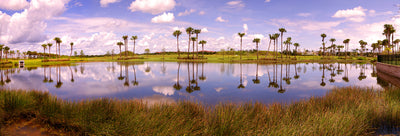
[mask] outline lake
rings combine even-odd
[[[124,63],[116,62],[98,62],[94,63],[80,63],[75,66],[51,66],[32,68],[2,69],[0,72],[1,78],[0,83],[0,87],[4,89],[14,89],[37,90],[47,91],[59,98],[71,100],[77,100],[93,98],[141,99],[148,103],[153,103],[162,102],[173,103],[180,100],[187,100],[199,102],[212,105],[222,102],[227,102],[240,103],[252,101],[253,102],[257,101],[262,103],[287,102],[291,102],[316,96],[324,96],[331,88],[350,86],[372,87],[376,89],[382,89],[381,85],[386,83],[377,80],[375,66],[371,64],[340,64],[336,63],[332,64],[305,63],[297,64],[248,64],[206,63],[150,62]]]

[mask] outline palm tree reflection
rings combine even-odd
[[[242,69],[242,63],[240,63],[240,83],[238,87],[237,86],[238,89],[245,88],[245,86],[243,84],[243,78],[242,74],[243,76]]]
[[[190,78],[191,80],[190,75],[190,70],[189,63],[187,63],[187,69],[188,73],[187,71],[188,75],[188,86],[186,88],[186,92],[191,93],[193,92],[193,87],[191,86],[191,82]]]
[[[320,86],[324,86],[323,87],[327,84],[324,82],[325,76],[325,64],[322,64],[322,70],[323,74],[321,78],[321,81]],[[321,67],[320,66],[320,68],[321,68]]]
[[[204,74],[204,63],[202,63],[202,72],[200,77],[198,78],[202,81],[205,81],[206,80],[206,76]]]
[[[133,86],[138,86],[139,84],[139,83],[136,78],[136,72],[135,65],[132,65],[134,73],[134,80],[132,82]]]
[[[256,78],[252,80],[254,84],[260,84],[260,80],[258,78],[258,65],[259,65],[257,62],[256,67]]]
[[[345,69],[344,74],[345,74],[342,79],[344,80],[342,81],[349,82],[348,75],[348,70],[347,63],[345,63]]]
[[[57,84],[54,86],[57,88],[61,88],[62,84],[63,86],[63,82],[61,80],[60,66],[57,66],[56,70],[57,76]]]
[[[124,64],[125,66],[125,76],[126,78],[125,79],[124,86],[129,86],[130,85],[129,80],[128,66],[128,64]]]
[[[178,62],[177,78],[177,80],[175,84],[173,86],[174,89],[177,90],[181,90],[182,88],[182,87],[179,82],[180,81],[179,77],[180,69],[180,64],[182,63]]]
[[[280,90],[279,88],[278,93],[283,93],[287,90],[283,89],[282,84],[283,79],[282,78],[283,67],[281,63],[281,67],[280,65],[281,69],[280,74],[281,72],[280,77]]]

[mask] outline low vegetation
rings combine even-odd
[[[75,101],[68,101],[60,99],[45,92],[33,91],[16,91],[4,90],[0,92],[0,116],[1,132],[7,135],[7,126],[19,120],[33,120],[51,129],[55,129],[73,135],[370,135],[389,131],[400,126],[400,90],[376,90],[369,88],[348,87],[331,90],[325,97],[316,97],[288,104],[277,103],[268,105],[257,103],[235,104],[223,103],[213,106],[205,106],[196,102],[183,101],[173,104],[163,104],[149,105],[137,100],[98,99]]]

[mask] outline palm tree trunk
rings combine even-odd
[[[72,56],[73,46],[71,46],[70,58]]]
[[[135,43],[136,43],[134,39],[134,42],[133,53],[133,57],[135,54]]]
[[[61,49],[60,42],[59,44],[59,48],[58,48],[60,57],[61,59],[60,47]]]
[[[266,58],[267,58],[270,47],[271,43],[271,38],[269,44],[266,54]]]
[[[43,48],[44,50],[43,56],[45,60],[45,48]]]
[[[281,60],[283,57],[283,53],[282,55],[283,51],[283,32],[281,32]]]
[[[190,47],[190,43],[191,39],[189,38],[191,38],[191,34],[189,32],[188,36],[189,36],[188,45],[188,49],[187,56],[189,60]]]
[[[198,34],[196,32],[196,52],[197,50],[196,55],[198,58]]]
[[[119,46],[120,48],[120,57],[121,59],[121,54],[122,54],[121,50],[121,46]]]
[[[193,58],[191,59],[194,59],[194,51],[195,43],[194,42],[196,41],[193,41],[193,47],[192,51],[193,49],[192,54],[193,52],[192,56]]]
[[[257,53],[257,60],[259,60],[259,54],[258,47],[258,43],[256,43]]]
[[[242,60],[242,37],[239,38],[241,38],[240,41],[240,60]]]
[[[177,47],[178,59],[180,56],[179,43],[179,36],[177,36]]]
[[[127,39],[124,39],[125,45],[125,57],[127,57],[127,48],[128,44],[127,41],[128,43]]]
[[[202,56],[204,59],[204,44],[202,44]]]

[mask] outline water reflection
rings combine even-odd
[[[337,63],[331,64],[304,63],[300,64],[275,64],[271,65],[259,64],[247,64],[243,63],[235,64],[213,63],[186,63],[164,62],[142,62],[138,63],[116,62],[103,62],[101,63],[84,63],[77,66],[48,66],[39,68],[7,69],[0,69],[0,87],[4,88],[44,90],[56,95],[61,98],[72,99],[82,99],[87,98],[110,97],[133,99],[149,98],[153,96],[163,95],[163,99],[184,100],[193,100],[205,103],[212,104],[225,101],[236,102],[246,102],[250,100],[266,103],[294,101],[300,99],[308,98],[312,96],[321,96],[326,94],[326,91],[334,87],[353,86],[361,86],[379,88],[389,85],[376,78],[377,74],[375,66],[371,64],[341,64]]]

